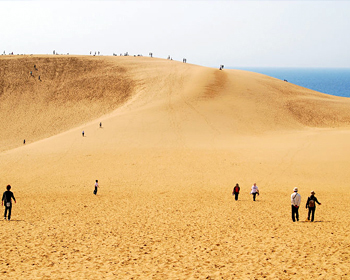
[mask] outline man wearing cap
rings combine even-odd
[[[298,189],[296,186],[293,191],[294,191],[291,195],[291,199],[292,215],[292,219],[294,223],[296,219],[298,222],[299,220],[299,212],[298,212],[301,200],[301,197],[299,193],[298,195]]]
[[[308,215],[308,221],[310,221],[310,213],[311,215],[311,222],[315,221],[314,220],[314,217],[316,205],[317,202],[320,206],[321,204],[314,195],[315,195],[315,192],[313,191],[311,191],[311,195],[308,199],[306,203],[306,208],[309,208]]]

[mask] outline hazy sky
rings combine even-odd
[[[215,67],[223,63],[226,67],[278,66],[283,67],[350,67],[350,1],[201,1],[43,1],[10,1],[0,1],[0,53],[51,54],[54,49],[59,53],[87,54],[91,51],[100,51],[103,56],[123,53],[148,55],[150,51],[157,57],[166,58],[169,54],[176,61],[186,57],[188,63]]]

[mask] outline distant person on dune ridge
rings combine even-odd
[[[316,207],[316,203],[318,203],[320,206],[321,204],[314,195],[315,195],[315,192],[313,191],[311,191],[311,195],[308,199],[306,203],[306,208],[309,208],[308,212],[308,216],[307,220],[310,221],[310,213],[311,215],[311,222],[315,221],[314,220],[314,216]]]
[[[236,202],[238,199],[238,197],[240,189],[238,182],[235,187],[233,189],[232,195],[236,196],[235,197]]]
[[[83,130],[82,132],[82,136],[84,137],[85,136],[85,132]]]
[[[96,180],[95,184],[95,188],[93,193],[96,195],[97,195],[98,187],[99,189],[98,180]]]
[[[294,223],[296,220],[299,221],[299,208],[301,201],[301,197],[299,193],[298,195],[298,189],[296,186],[293,190],[293,193],[291,195],[291,199],[292,215],[292,219]]]
[[[6,190],[3,194],[2,201],[2,207],[5,203],[5,208],[4,217],[5,221],[7,217],[8,221],[10,221],[11,217],[12,205],[12,198],[16,204],[16,200],[12,192],[10,191],[11,187],[10,185],[7,185],[7,192]],[[7,216],[7,212],[8,214],[8,219]]]
[[[256,183],[254,183],[251,189],[251,193],[253,196],[253,201],[256,201],[256,195],[259,195],[259,190],[257,186],[256,187]]]

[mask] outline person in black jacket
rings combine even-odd
[[[310,221],[310,213],[311,215],[311,222],[315,221],[314,220],[314,216],[316,207],[316,203],[318,203],[320,206],[321,204],[314,195],[315,195],[315,192],[313,191],[311,191],[311,195],[308,199],[306,203],[306,208],[309,208],[308,215],[308,221]]]
[[[8,213],[8,220],[9,222],[11,218],[12,202],[12,198],[16,204],[16,200],[12,192],[10,191],[11,187],[10,185],[7,185],[7,192],[6,190],[3,194],[2,201],[2,206],[3,206],[5,202],[5,207],[4,218],[6,221],[7,211]]]

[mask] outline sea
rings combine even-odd
[[[227,69],[237,69],[250,71],[259,73],[283,80],[286,80],[291,83],[307,88],[324,93],[337,96],[346,97],[350,98],[350,68],[286,68],[254,67],[230,67]]]

